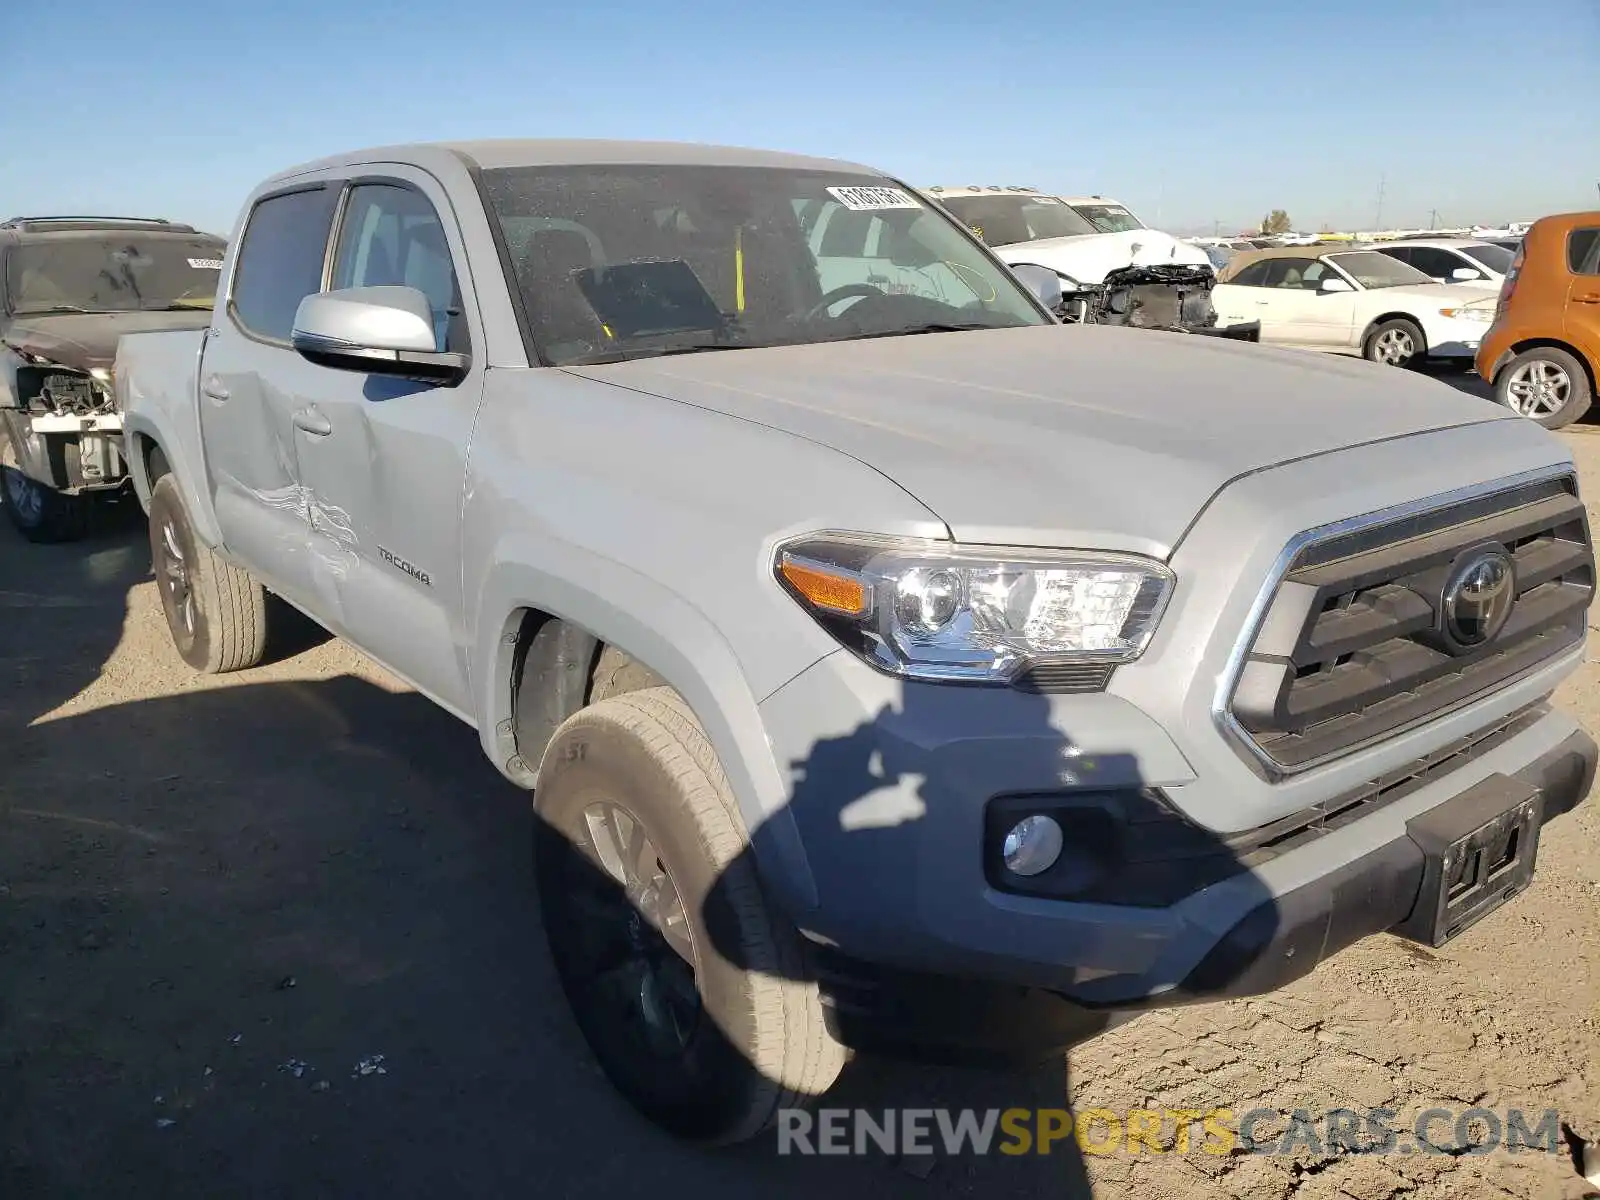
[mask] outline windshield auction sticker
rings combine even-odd
[[[903,190],[890,187],[872,186],[836,186],[825,189],[846,208],[855,211],[874,211],[896,209],[918,209],[922,207],[919,203]]]

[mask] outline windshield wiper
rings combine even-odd
[[[850,334],[824,340],[860,340],[923,334],[1016,328],[1025,327],[1020,325],[972,322],[974,323],[931,323],[890,330]]]
[[[570,365],[601,365],[654,357],[714,351],[722,351],[753,348],[748,346],[720,343],[698,343],[669,347],[651,347],[599,352],[572,360]]]
[[[105,310],[93,310],[79,306],[62,304],[42,308],[20,309],[14,313],[18,317],[61,314],[86,314],[107,311]]]

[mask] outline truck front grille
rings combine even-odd
[[[1248,747],[1280,774],[1301,770],[1437,716],[1491,692],[1583,639],[1594,582],[1594,563],[1586,515],[1573,477],[1562,475],[1310,540],[1291,557],[1252,636],[1227,706]]]

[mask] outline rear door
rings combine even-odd
[[[1570,282],[1563,320],[1563,325],[1567,340],[1587,356],[1591,369],[1600,368],[1600,225],[1573,228],[1566,236],[1565,263],[1570,273]]]
[[[296,452],[310,497],[316,589],[335,615],[329,624],[436,699],[463,714],[471,710],[466,674],[461,571],[461,518],[467,449],[482,392],[484,338],[462,244],[445,192],[429,174],[404,165],[384,165],[351,180],[334,241],[328,280],[330,289],[401,284],[419,289],[430,302],[438,348],[472,355],[473,370],[459,385],[444,386],[316,366],[309,417],[296,432]]]
[[[260,197],[250,210],[231,271],[221,317],[214,322],[200,358],[199,413],[208,486],[225,547],[275,592],[316,611],[306,555],[309,535],[307,495],[302,481],[293,428],[294,414],[303,407],[317,371],[291,348],[289,340],[295,313],[304,296],[318,291],[338,190],[323,181]]]

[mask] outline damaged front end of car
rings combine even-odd
[[[55,491],[71,494],[120,486],[128,478],[122,444],[122,423],[109,366],[61,362],[32,347],[7,344],[0,348],[4,371],[0,379],[0,412],[15,458],[14,468]]]
[[[1207,267],[1173,264],[1132,265],[1108,273],[1103,283],[1088,285],[1062,278],[1062,297],[1055,314],[1066,323],[1114,325],[1189,333],[1255,342],[1260,340],[1259,321],[1222,326],[1210,296],[1216,277]]]

